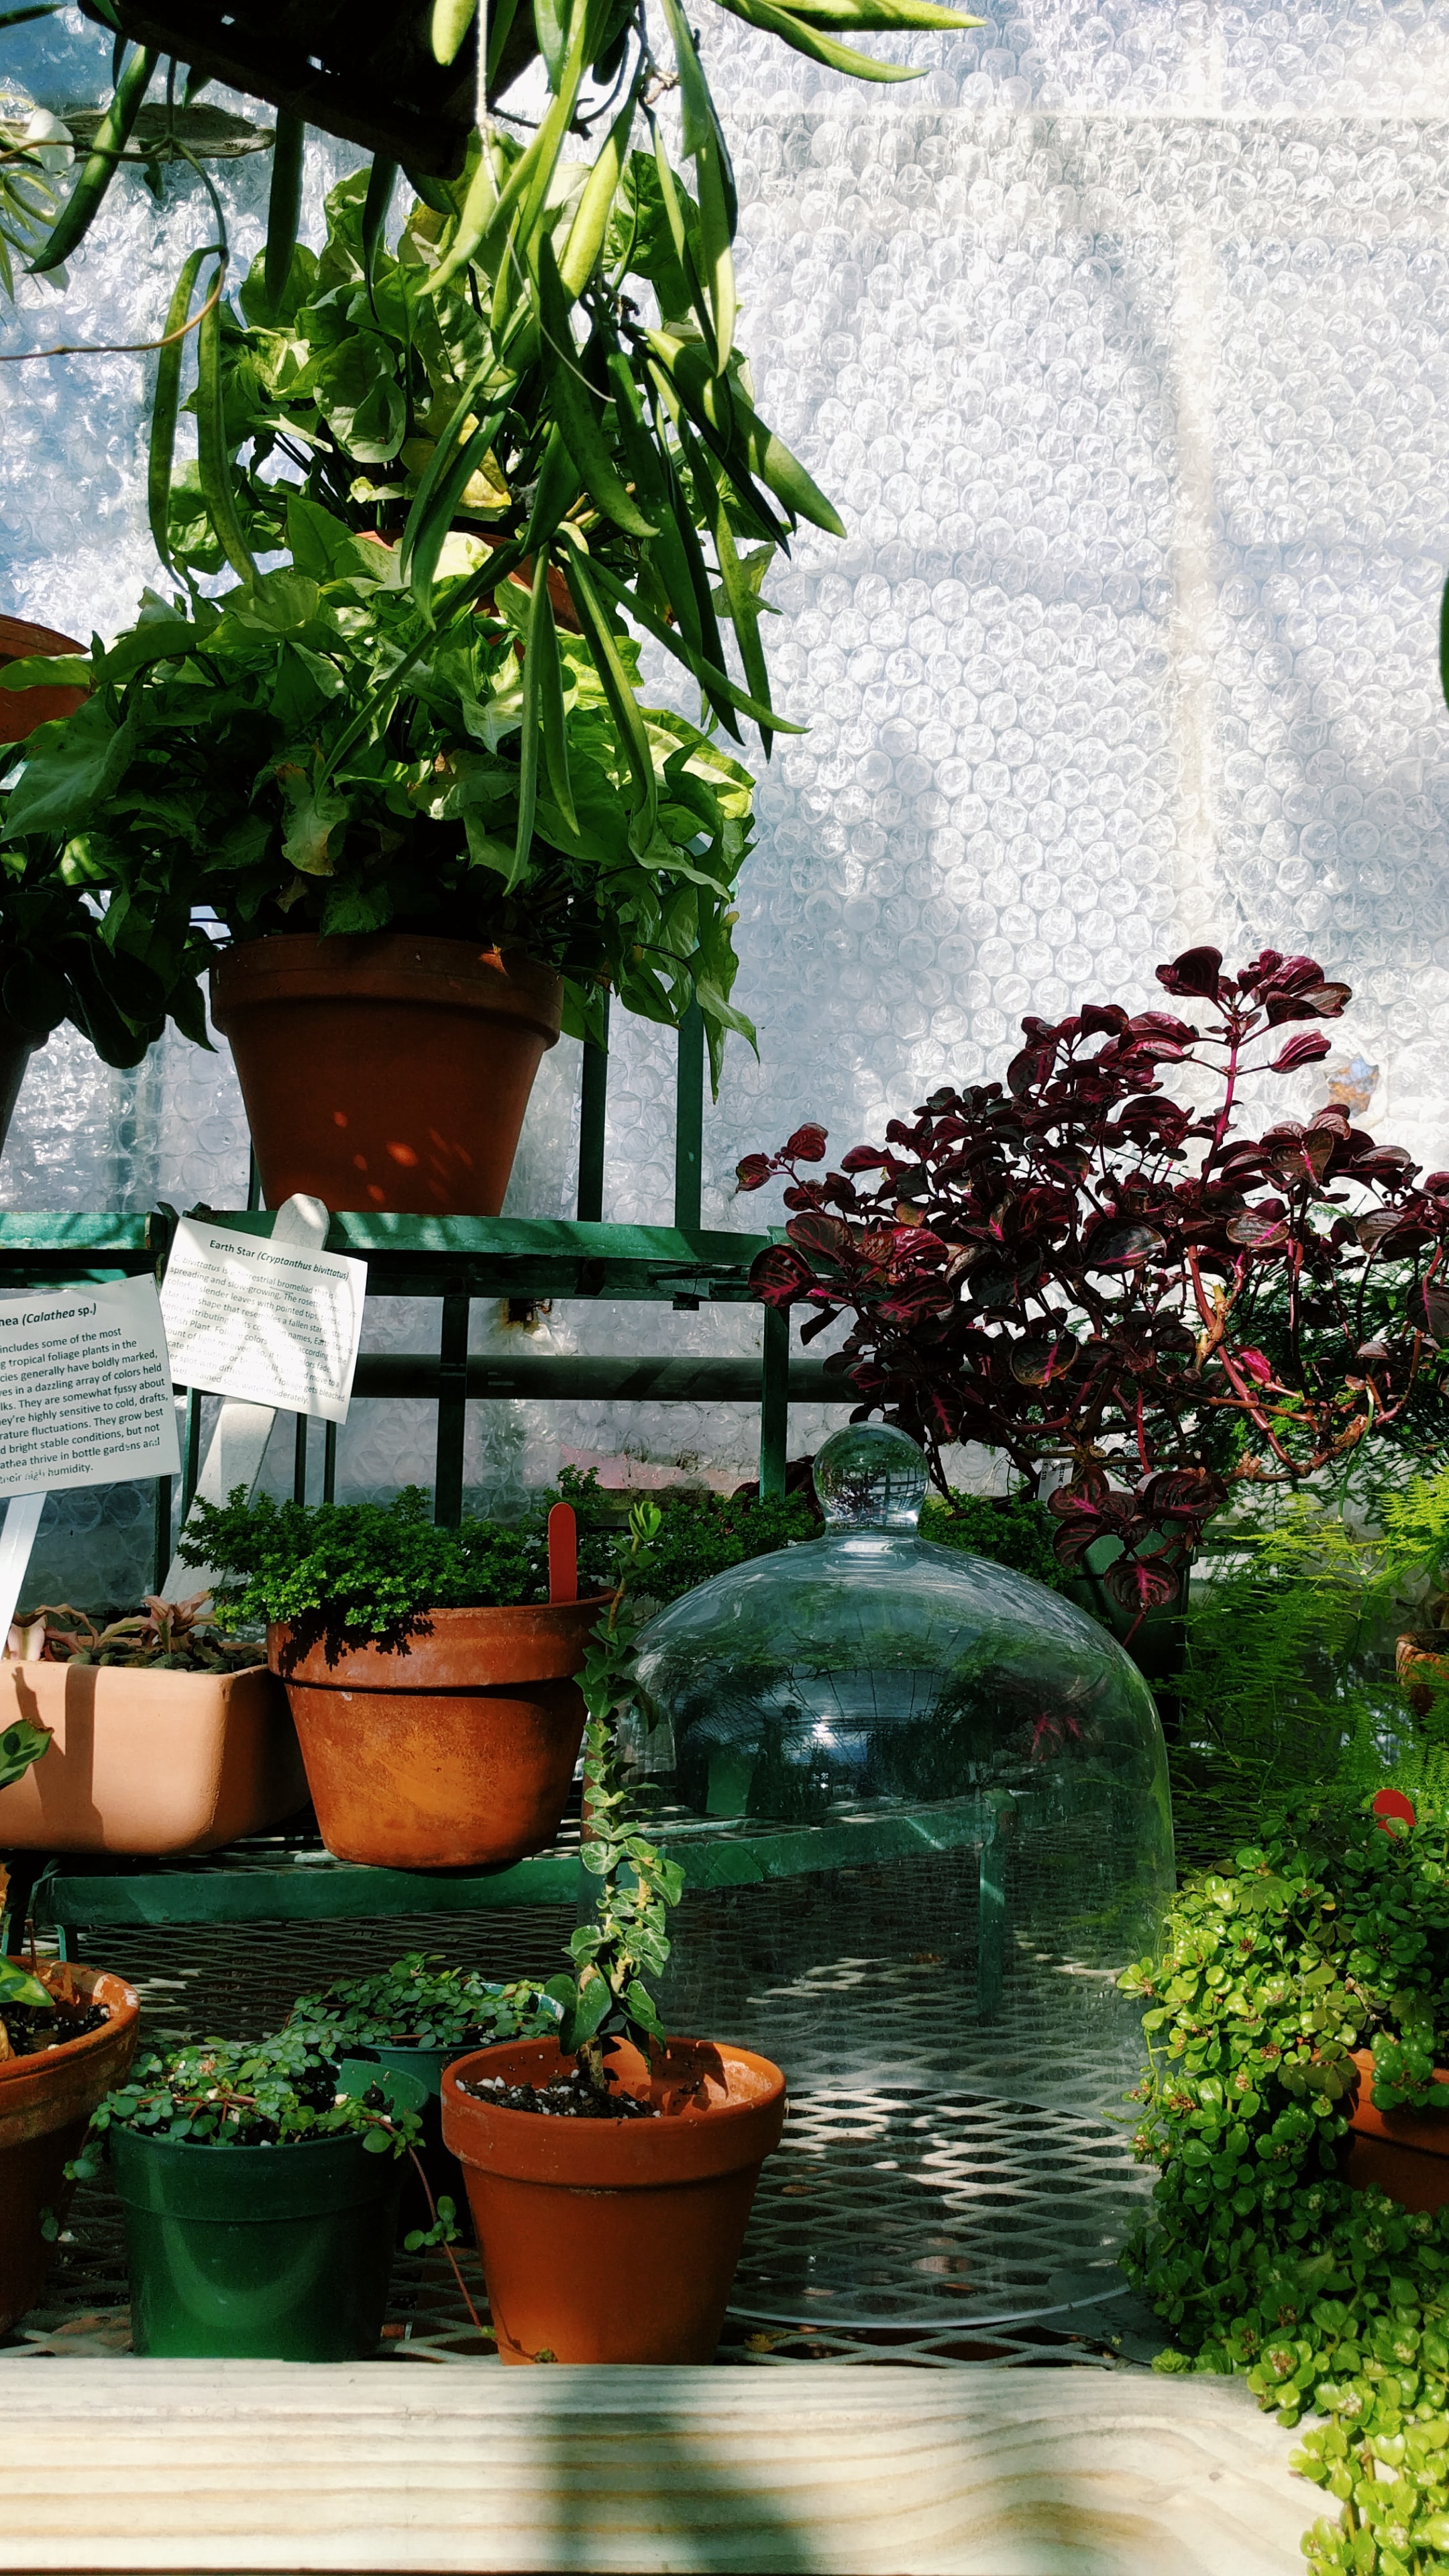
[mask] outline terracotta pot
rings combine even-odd
[[[542,2085],[575,2063],[547,2039],[502,2042],[453,2063],[443,2076],[443,2136],[463,2167],[502,2360],[522,2364],[548,2351],[561,2363],[704,2363],[714,2355],[761,2167],[780,2140],[786,2109],[785,2078],[770,2061],[731,2046],[672,2040],[662,2076],[653,2079],[636,2049],[621,2046],[608,2059],[624,2090],[674,2106],[672,2115],[649,2121],[578,2121],[495,2107],[460,2089],[483,2075]],[[705,2100],[689,2098],[702,2083]]]
[[[0,691],[0,744],[27,739],[42,723],[74,714],[89,692],[79,685]],[[86,654],[90,647],[60,632],[0,614],[0,664],[40,656]]]
[[[265,1667],[220,1675],[6,1660],[0,1661],[0,1730],[22,1715],[54,1731],[50,1749],[0,1796],[0,1847],[156,1856],[205,1852],[278,1823],[306,1803],[306,1780],[284,1691]]]
[[[1428,1715],[1436,1700],[1449,1691],[1449,1637],[1441,1630],[1400,1634],[1396,1642],[1396,1676],[1409,1706],[1421,1717]]]
[[[136,2046],[139,2005],[134,1991],[117,1976],[76,1964],[68,1971],[85,1996],[108,2007],[110,2018],[103,2027],[59,2047],[0,2062],[0,2332],[37,2303],[56,2249],[40,2232],[43,2212],[62,2218],[70,2197],[63,2167],[79,2150],[95,2106],[125,2076]]]
[[[1449,2110],[1439,2114],[1402,2111],[1379,2113],[1371,2101],[1373,2062],[1371,2050],[1353,2052],[1360,2078],[1350,2114],[1350,2132],[1343,2172],[1353,2189],[1377,2188],[1407,2209],[1418,2211],[1449,2207]],[[1434,2070],[1439,2080],[1449,2085],[1449,2070]]]
[[[531,1089],[542,1055],[559,1037],[563,982],[554,970],[460,940],[386,933],[325,939],[288,934],[245,942],[222,951],[211,969],[212,1017],[232,1046],[266,1199],[274,1208],[295,1191],[317,1196],[331,1209],[496,1216],[502,1206]]]
[[[336,1856],[373,1865],[418,1869],[477,1867],[510,1862],[548,1846],[562,1818],[582,1738],[585,1708],[576,1681],[592,1630],[609,1605],[604,1596],[566,1604],[500,1608],[443,1608],[426,1613],[426,1626],[397,1647],[335,1648],[276,1625],[268,1633],[269,1660],[285,1680],[322,1839]]]

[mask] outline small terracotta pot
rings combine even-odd
[[[26,740],[42,723],[74,714],[89,692],[81,685],[0,690],[0,744]],[[0,663],[51,656],[86,654],[90,647],[58,631],[0,614]]]
[[[332,1647],[281,1625],[268,1630],[269,1661],[285,1681],[322,1839],[337,1857],[379,1866],[419,1869],[478,1867],[510,1862],[548,1846],[561,1821],[581,1743],[585,1711],[576,1680],[609,1595],[562,1605],[432,1609],[423,1628],[397,1646]]]
[[[1373,2058],[1369,2049],[1353,2052],[1359,2080],[1350,2115],[1350,2134],[1342,2172],[1353,2189],[1378,2188],[1406,2209],[1432,2211],[1449,2205],[1449,2112],[1420,2114],[1408,2111],[1378,2112],[1371,2101]],[[1439,2080],[1449,2085],[1449,2070],[1434,2070]]]
[[[662,2074],[653,2078],[635,2048],[620,2046],[608,2058],[623,2090],[673,2106],[658,2120],[583,2121],[494,2107],[460,2088],[483,2075],[542,2085],[576,2063],[546,2039],[502,2042],[453,2063],[443,2075],[443,2137],[463,2165],[501,2359],[517,2365],[549,2352],[561,2363],[704,2363],[714,2355],[762,2163],[779,2143],[786,2111],[785,2078],[773,2063],[741,2049],[690,2040],[671,2041]]]
[[[1395,1659],[1397,1680],[1409,1705],[1420,1718],[1428,1715],[1436,1700],[1449,1692],[1449,1637],[1442,1630],[1403,1633],[1397,1638]]]
[[[78,2152],[97,2103],[125,2077],[137,2042],[139,2005],[135,1992],[116,1975],[75,1964],[68,1973],[87,1998],[106,2006],[111,2017],[103,2027],[51,2049],[0,2062],[0,2332],[6,2329],[36,2304],[57,2249],[40,2232],[44,2212],[62,2219],[71,2195],[63,2167]]]
[[[273,1208],[295,1191],[319,1197],[330,1209],[493,1216],[501,1211],[533,1082],[543,1053],[559,1039],[563,981],[552,969],[459,940],[387,933],[329,938],[287,934],[244,942],[224,950],[211,968],[212,1018],[231,1043],[266,1199]]]
[[[42,1757],[0,1794],[0,1848],[158,1856],[207,1852],[278,1823],[306,1803],[306,1779],[284,1691],[264,1666],[221,1675],[4,1659],[0,1664],[0,1730],[20,1716],[52,1729],[54,1741]]]

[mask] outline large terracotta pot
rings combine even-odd
[[[37,2302],[54,2256],[55,2244],[41,2233],[44,2213],[62,2218],[70,2196],[63,2169],[80,2148],[96,2104],[126,2075],[137,2041],[139,2005],[135,1993],[118,1976],[76,1964],[67,1972],[88,1999],[107,2006],[110,2018],[103,2027],[58,2047],[0,2062],[0,2331],[4,2331]]]
[[[529,1096],[542,1054],[559,1039],[563,982],[554,970],[461,940],[385,933],[331,938],[286,934],[241,943],[222,951],[211,970],[213,1020],[231,1042],[266,1199],[274,1208],[295,1191],[315,1196],[332,1209],[495,1216],[501,1211]]]
[[[564,1605],[432,1609],[419,1631],[396,1646],[335,1647],[278,1625],[268,1631],[269,1662],[285,1680],[320,1831],[335,1856],[367,1864],[416,1869],[475,1867],[511,1862],[548,1845],[562,1818],[582,1738],[585,1708],[576,1680],[608,1595]]]
[[[1377,2188],[1407,2209],[1419,2211],[1449,2207],[1449,2113],[1378,2112],[1371,2101],[1373,2062],[1371,2050],[1353,2052],[1360,2078],[1350,2111],[1350,2133],[1343,2172],[1353,2189]],[[1434,2070],[1441,2081],[1449,2086],[1449,2070]]]
[[[443,2139],[463,2165],[501,2359],[516,2365],[549,2353],[560,2363],[705,2363],[714,2355],[762,2163],[779,2143],[786,2111],[785,2078],[770,2061],[738,2048],[683,2039],[670,2042],[662,2074],[653,2078],[637,2050],[623,2045],[608,2057],[623,2090],[664,2102],[670,2115],[654,2120],[590,2121],[494,2107],[460,2088],[483,2075],[542,2085],[574,2065],[551,2039],[501,2042],[455,2062],[443,2076]]]
[[[88,693],[82,685],[0,690],[0,744],[24,740],[44,722],[74,714]],[[44,656],[85,655],[90,647],[58,631],[0,614],[0,664]]]
[[[0,1730],[21,1716],[52,1729],[54,1740],[44,1755],[0,1795],[0,1848],[158,1856],[209,1851],[278,1823],[306,1803],[306,1780],[285,1693],[265,1667],[217,1674],[6,1660],[0,1661]]]

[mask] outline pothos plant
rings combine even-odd
[[[1269,1840],[1186,1884],[1173,1909],[1160,1959],[1140,1962],[1121,1982],[1144,2001],[1150,2058],[1137,2151],[1160,2168],[1149,2215],[1125,2266],[1179,2339],[1157,2369],[1244,2372],[1257,2399],[1289,2427],[1311,2417],[1292,2464],[1337,2507],[1304,2535],[1304,2557],[1319,2576],[1414,2576],[1449,2566],[1449,2212],[1409,2213],[1376,2191],[1352,2191],[1338,2172],[1356,2073],[1351,2052],[1371,2050],[1373,2103],[1449,2119],[1449,2084],[1436,2077],[1449,2044],[1449,1830],[1441,1820],[1405,1827],[1307,1800]]]
[[[1048,1499],[1064,1566],[1116,1552],[1103,1577],[1111,1599],[1137,1616],[1171,1601],[1207,1521],[1235,1493],[1268,1494],[1343,1472],[1366,1440],[1395,1424],[1449,1337],[1449,1171],[1426,1176],[1401,1148],[1377,1145],[1336,1103],[1244,1135],[1237,1124],[1248,1075],[1290,1076],[1329,1051],[1316,1022],[1340,1016],[1351,994],[1309,958],[1266,950],[1234,974],[1205,946],[1157,968],[1158,981],[1195,1016],[1094,1002],[1056,1024],[1030,1016],[1004,1082],[937,1090],[910,1120],[891,1120],[882,1145],[858,1145],[821,1178],[827,1131],[806,1124],[775,1154],[755,1153],[739,1164],[739,1187],[751,1191],[786,1173],[787,1239],[757,1256],[751,1285],[766,1304],[809,1309],[803,1340],[848,1317],[844,1344],[826,1360],[859,1394],[858,1419],[878,1411],[923,1441],[940,1485],[947,1444],[974,1440],[1004,1452],[1034,1491],[1050,1461],[1063,1477]]]
[[[584,1833],[579,1857],[597,1885],[594,1915],[574,1930],[569,1946],[575,1972],[549,1980],[543,1994],[561,2008],[559,2047],[579,2060],[596,2091],[607,2090],[606,2053],[608,2041],[631,2038],[649,2060],[668,2036],[647,1981],[661,1975],[669,1956],[668,1913],[683,1893],[684,1870],[662,1854],[642,1826],[639,1788],[627,1775],[622,1750],[627,1728],[639,1709],[634,1650],[638,1624],[627,1600],[630,1581],[660,1529],[663,1516],[653,1503],[638,1503],[630,1513],[630,1547],[618,1593],[594,1633],[579,1681],[587,1711],[584,1739]]]
[[[200,49],[200,85],[242,48],[262,89],[282,97],[266,253],[243,290],[243,324],[225,313],[226,225],[212,190],[218,239],[191,252],[176,285],[158,364],[149,475],[152,527],[163,562],[188,574],[220,550],[248,592],[270,600],[254,549],[276,543],[289,488],[395,541],[402,595],[375,649],[340,665],[327,640],[293,630],[297,644],[333,665],[283,689],[282,723],[305,737],[304,798],[317,821],[299,871],[296,840],[262,894],[328,929],[417,926],[454,902],[464,836],[404,837],[406,853],[381,866],[372,781],[420,754],[480,748],[490,793],[438,774],[439,823],[476,819],[467,884],[456,911],[470,937],[481,901],[505,934],[515,925],[567,945],[579,925],[538,916],[545,891],[569,914],[581,863],[607,938],[568,964],[578,1027],[581,983],[608,974],[630,1007],[667,1019],[699,1000],[717,1078],[734,979],[728,897],[744,853],[742,775],[702,734],[754,722],[766,755],[785,722],[773,710],[761,633],[763,571],[804,520],[842,536],[837,512],[758,412],[736,337],[736,185],[697,39],[676,0],[662,0],[668,58],[658,58],[643,0],[542,0],[485,13],[439,0],[392,11],[378,74],[394,91],[416,72],[472,62],[476,119],[457,169],[447,119],[457,76],[430,86],[437,125],[425,175],[394,252],[387,237],[398,163],[383,157],[333,198],[322,262],[296,247],[304,192],[295,41],[269,23],[261,46],[235,11],[178,13],[175,42]],[[54,267],[84,238],[160,64],[166,12],[90,0],[117,37],[113,108],[33,267]],[[878,81],[917,75],[839,44],[831,29],[945,29],[979,23],[927,0],[728,0],[737,15],[833,68]],[[701,728],[641,707],[634,637],[653,638],[700,688]],[[308,12],[304,88],[323,104],[349,87],[347,56],[376,38]],[[172,509],[183,352],[197,299],[196,476]],[[512,701],[480,735],[456,720],[450,666],[462,653],[475,706],[506,666]],[[673,164],[658,102],[677,90],[693,198]],[[538,121],[500,103],[529,70],[544,90]],[[587,843],[611,806],[605,867],[591,871]],[[122,879],[126,909],[152,910],[134,873]],[[271,921],[238,891],[236,907],[254,929]],[[460,528],[477,534],[471,560],[448,548]],[[657,900],[635,906],[638,877],[652,878]],[[386,824],[416,819],[393,800]]]

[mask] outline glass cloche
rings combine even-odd
[[[1155,1947],[1174,1879],[1164,1742],[1150,1690],[1125,1650],[1090,1615],[1026,1576],[916,1535],[928,1477],[921,1451],[899,1431],[867,1424],[832,1435],[814,1462],[825,1536],[724,1572],[655,1616],[642,1635],[639,1667],[653,1722],[639,1759],[664,1794],[671,1848],[688,1872],[662,2004],[672,2027],[756,2047],[785,2067],[794,2105],[785,2148],[767,2167],[732,2305],[764,2318],[918,2326],[1076,2315],[1122,2295],[1115,2259],[1149,2177],[1133,2164],[1127,2095],[1143,2063],[1140,2011],[1116,1986],[1123,1965]]]

